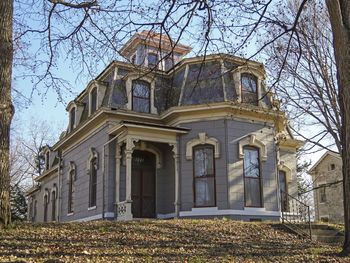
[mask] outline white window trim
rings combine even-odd
[[[292,176],[292,170],[282,162],[280,162],[280,164],[278,166],[278,170],[281,171],[285,172],[287,181],[287,183],[291,181],[293,177]]]
[[[69,110],[69,132],[71,132],[75,127],[76,129],[77,123],[77,106],[74,104]],[[71,111],[73,110],[75,111],[74,118],[74,124],[72,128],[71,121],[72,121],[71,116]]]
[[[51,168],[50,161],[50,153],[51,151],[49,147],[47,145],[44,151],[45,159],[45,171],[51,170],[49,169]],[[49,155],[49,159],[48,157],[49,160],[47,160],[47,155]]]
[[[158,56],[157,57],[157,64],[155,68],[155,69],[159,69],[161,65],[160,57],[161,57],[158,53],[152,50],[148,50],[147,52],[147,56],[146,63],[145,63],[147,67],[149,67],[148,63],[148,59],[150,54]],[[154,67],[150,68],[153,69],[153,68]]]
[[[96,148],[90,148],[89,151],[89,155],[88,159],[87,166],[88,171],[90,171],[90,166],[91,162],[95,157],[96,159],[96,170],[98,170],[99,162],[98,156],[98,152],[94,149]]]
[[[73,178],[75,182],[76,178],[76,167],[75,163],[71,161],[69,164],[69,169],[67,175],[67,181],[69,184],[70,175],[72,171],[74,172],[74,176]]]
[[[94,85],[90,88],[89,93],[89,112],[88,116],[91,116],[92,112],[91,105],[92,107],[92,96],[91,94],[94,89],[96,89],[96,109],[94,113],[99,109],[99,90],[98,85]]]
[[[97,208],[96,204],[95,206],[89,207],[88,206],[88,211],[95,210]]]
[[[154,104],[155,92],[155,79],[148,76],[141,76],[138,74],[133,73],[129,73],[127,76],[126,85],[127,97],[128,95],[127,109],[132,110],[132,95],[133,97],[132,90],[132,83],[134,80],[138,80],[148,82],[150,85],[150,113],[153,114],[157,114],[157,110]],[[146,114],[150,114],[148,113],[143,113]]]
[[[186,147],[186,159],[188,160],[192,160],[193,158],[193,147],[200,145],[208,144],[213,146],[214,148],[214,156],[215,158],[219,158],[220,156],[220,146],[219,142],[216,138],[212,137],[208,137],[206,133],[204,132],[205,133],[200,133],[198,134],[198,138],[195,138],[187,142]]]
[[[258,104],[260,107],[261,103],[261,99],[260,101],[262,90],[261,84],[266,77],[265,72],[260,69],[251,67],[250,67],[246,65],[244,66],[240,66],[236,68],[236,69],[232,71],[238,102],[242,102],[242,98],[241,89],[242,91],[241,82],[241,75],[244,74],[250,74],[256,77],[257,79],[257,88]]]
[[[239,151],[239,158],[242,159],[244,158],[244,152],[243,150],[244,146],[250,146],[257,147],[259,150],[260,157],[261,161],[266,161],[267,159],[267,151],[265,143],[264,143],[258,139],[257,139],[255,134],[250,134],[239,141],[238,145]]]

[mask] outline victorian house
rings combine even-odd
[[[69,114],[69,125],[56,144],[45,148],[46,171],[35,179],[36,185],[28,192],[29,208],[29,219],[34,222],[51,221],[82,221],[102,219],[129,220],[136,218],[190,218],[225,217],[241,220],[279,220],[281,213],[280,190],[293,195],[297,192],[296,177],[296,150],[302,143],[293,138],[286,125],[286,118],[264,83],[266,77],[264,67],[260,63],[225,54],[215,54],[204,57],[184,57],[192,50],[187,45],[175,44],[171,39],[149,31],[144,31],[134,35],[120,51],[126,60],[112,62],[66,107]]]

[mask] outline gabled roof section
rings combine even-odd
[[[339,153],[337,153],[330,151],[326,151],[328,152],[324,153],[322,157],[308,170],[309,175],[310,174],[312,174],[316,168],[320,165],[327,156],[331,156],[335,158],[341,159],[341,157]]]
[[[134,50],[137,45],[143,44],[157,48],[161,48],[162,50],[169,51],[173,51],[180,54],[184,56],[189,53],[192,49],[191,47],[178,43],[176,43],[169,37],[165,34],[161,34],[151,31],[145,30],[139,33],[135,33],[127,42],[122,48],[119,52],[126,57],[130,55]]]

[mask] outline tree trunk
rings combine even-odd
[[[13,18],[13,0],[1,0],[0,3],[0,222],[6,226],[11,223],[10,202],[10,170],[9,163],[10,129],[12,118],[14,113],[14,109],[11,98],[12,65],[13,61],[12,22]]]
[[[345,239],[343,246],[342,254],[346,255],[350,255],[350,44],[350,2],[347,0],[326,0],[326,2],[330,18],[333,34],[333,43],[337,68],[337,72],[339,91],[339,99],[341,112],[340,113],[342,120],[341,138],[342,152],[341,151],[343,165],[342,167],[343,177],[344,209]]]

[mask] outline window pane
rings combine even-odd
[[[91,92],[90,97],[91,95],[91,114],[95,112],[97,109],[97,88],[94,88]]]
[[[259,157],[259,152],[257,149],[251,148],[244,148],[244,176],[247,177],[258,177],[260,176]]]
[[[134,111],[150,113],[150,91],[149,84],[145,82],[141,81],[134,81],[133,84],[133,95],[132,106]]]
[[[260,207],[261,205],[261,198],[260,179],[254,178],[245,178],[245,205],[247,206]]]
[[[286,173],[283,171],[279,171],[279,182],[281,194],[281,201],[282,199],[281,207],[282,211],[287,212],[285,211],[289,211],[288,190],[287,186]]]
[[[75,125],[75,108],[73,108],[72,110],[71,108],[70,115],[70,130],[73,130]]]
[[[158,61],[158,56],[155,54],[150,53],[149,55],[148,53],[148,67],[155,67],[157,65]]]
[[[148,99],[138,98],[134,97],[133,100],[133,110],[135,111],[148,113],[150,112],[149,107],[149,101]]]
[[[194,157],[195,167],[195,177],[204,177],[210,175],[214,175],[213,158],[213,148],[211,147],[203,147],[195,149]]]
[[[252,75],[248,74],[243,74],[242,73],[241,78],[242,91],[246,91],[254,93],[258,92],[257,91],[257,84],[256,77]]]
[[[215,181],[213,177],[209,178],[195,178],[195,198],[196,206],[215,206],[215,187],[214,185]]]
[[[145,83],[141,82],[134,82],[133,87],[133,96],[143,98],[149,98],[150,93],[149,89],[149,85]]]
[[[286,174],[284,171],[279,171],[279,178],[280,190],[285,193],[287,193],[287,189]]]
[[[96,163],[96,159],[94,159],[91,161],[90,174],[90,199],[89,206],[91,207],[96,206],[97,187],[97,178]]]
[[[321,186],[320,190],[319,188],[320,194],[320,202],[322,202],[322,203],[327,201],[326,194],[326,188],[325,186]]]

